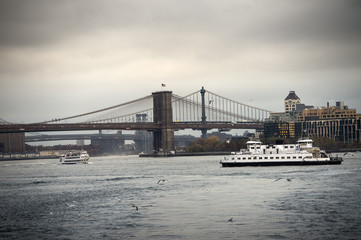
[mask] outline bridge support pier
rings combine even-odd
[[[25,133],[1,133],[0,136],[0,153],[20,153],[25,152]]]
[[[170,152],[175,150],[174,141],[174,134],[172,112],[172,91],[162,91],[160,92],[156,92],[152,93],[153,97],[153,119],[154,123],[160,123],[162,127],[158,130],[155,130],[153,135],[154,141],[153,140],[154,150],[158,152],[162,152],[165,154],[169,154]]]

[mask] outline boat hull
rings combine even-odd
[[[278,161],[260,162],[254,161],[256,162],[230,162],[232,161],[226,162],[221,162],[223,168],[224,167],[237,167],[256,166],[290,166],[309,165],[338,165],[342,163],[342,160],[331,160],[327,161],[281,161],[283,162]]]
[[[260,141],[256,141],[252,140],[247,142],[247,149],[241,150],[238,154],[233,153],[229,156],[225,156],[223,160],[220,161],[223,167],[232,167],[255,166],[290,166],[313,165],[338,165],[342,163],[342,158],[337,156],[333,157],[324,151],[312,146],[312,140],[308,139],[301,139],[295,144],[262,145]]]
[[[65,159],[67,160],[62,159],[60,160],[61,164],[76,164],[81,163],[85,164],[89,162],[88,161],[87,159]]]
[[[89,155],[85,152],[80,152],[82,153],[71,153],[64,155],[63,154],[60,158],[60,163],[63,164],[75,164],[80,163],[87,164],[89,159]]]

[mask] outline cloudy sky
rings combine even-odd
[[[59,0],[0,0],[0,118],[15,122],[34,122],[86,112],[122,103],[148,95],[161,89],[162,82],[177,95],[187,95],[204,87],[210,91],[235,100],[273,111],[282,111],[284,99],[290,90],[294,90],[304,104],[319,106],[325,106],[327,101],[342,100],[351,108],[361,111],[361,1],[355,0],[266,0],[230,0],[224,1],[202,0],[81,0],[75,1]]]

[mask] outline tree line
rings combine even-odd
[[[215,136],[212,136],[205,139],[198,139],[191,143],[186,149],[187,152],[204,152],[225,151],[229,151],[231,152],[246,148],[247,139],[241,140],[234,140],[223,142],[220,141],[219,137]],[[329,139],[324,137],[318,137],[316,138],[312,138],[314,146],[318,147],[323,150],[334,151],[339,151],[346,150],[344,151],[355,150],[361,150],[361,143],[354,142],[352,143],[344,143],[337,141],[333,139]],[[278,144],[282,142],[286,144],[296,143],[298,139],[287,139],[273,138],[261,139],[264,144]]]

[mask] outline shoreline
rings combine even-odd
[[[177,152],[173,154],[155,153],[141,153],[137,155],[140,157],[175,157],[196,156],[214,156],[227,155],[231,155],[231,151],[218,151],[216,152]],[[0,157],[0,161],[10,161],[25,160],[46,159],[53,159],[60,158],[57,156],[35,156],[31,154],[27,155],[29,156],[23,156],[27,153],[23,153],[19,154],[13,154],[17,157],[11,156],[12,154],[5,154],[12,157]],[[339,149],[337,150],[324,150],[328,153],[338,153],[353,152],[351,153],[357,152],[361,152],[361,149]],[[97,157],[106,156],[108,155],[97,155]],[[130,154],[133,155],[135,154]]]
[[[232,153],[228,151],[223,151],[221,152],[178,152],[173,154],[157,153],[141,153],[140,152],[139,157],[174,157],[193,156],[210,156],[229,155]]]

